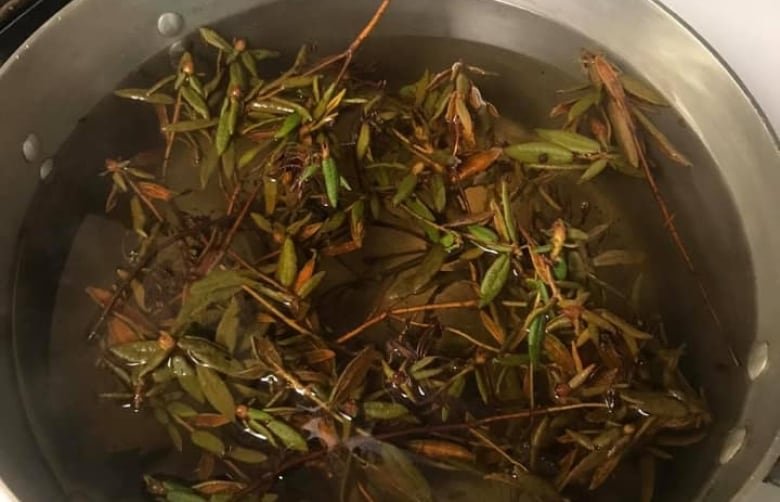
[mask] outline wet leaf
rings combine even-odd
[[[637,265],[641,265],[645,260],[645,254],[641,252],[615,249],[605,250],[593,258],[593,265],[597,267]]]
[[[274,139],[281,139],[286,137],[292,133],[293,131],[297,129],[301,122],[301,116],[296,111],[286,117],[284,121],[280,127],[274,135]]]
[[[627,389],[620,391],[621,398],[632,405],[636,409],[644,414],[664,418],[686,418],[690,413],[688,407],[681,401],[660,392],[644,391]]]
[[[110,352],[120,358],[132,363],[144,363],[150,359],[155,354],[162,350],[159,344],[156,340],[150,340],[146,341],[141,341],[112,346]]]
[[[168,95],[159,92],[150,94],[148,94],[146,89],[127,88],[114,91],[114,94],[119,97],[145,102],[146,103],[164,105],[172,105],[176,102],[174,98]]]
[[[170,367],[177,379],[181,387],[192,397],[197,401],[201,403],[206,402],[194,370],[190,365],[182,356],[176,355],[170,359]]]
[[[296,451],[304,452],[308,451],[308,446],[305,440],[295,429],[267,413],[260,410],[250,409],[249,413],[252,420],[260,422],[267,426],[279,439],[283,443],[286,448]]]
[[[378,464],[367,466],[365,472],[372,485],[378,488],[386,494],[395,494],[396,497],[400,496],[404,500],[419,502],[433,502],[433,496],[427,481],[402,450],[390,444],[372,440],[368,444],[364,443],[361,447],[376,452],[379,456]],[[386,495],[383,499],[389,498]]]
[[[454,177],[454,181],[463,181],[487,170],[500,156],[503,152],[501,148],[492,148],[472,155],[465,160],[459,168],[458,172]],[[507,152],[508,155],[512,155]]]
[[[596,141],[590,138],[574,132],[561,130],[549,129],[536,129],[536,133],[543,139],[560,146],[575,153],[590,154],[598,153],[601,149],[601,145]]]
[[[201,366],[196,366],[196,372],[197,378],[206,399],[216,410],[232,421],[235,419],[235,403],[233,397],[224,381],[214,370]]]
[[[444,183],[444,178],[441,174],[435,173],[430,177],[431,193],[435,211],[441,213],[445,208],[447,200],[447,194],[446,187]]]
[[[338,204],[339,194],[340,177],[338,169],[335,162],[332,157],[323,158],[322,169],[325,182],[326,190],[328,201],[333,208],[336,208]]]
[[[200,182],[201,188],[205,188],[216,169],[220,158],[220,155],[213,144],[208,144],[205,152],[200,164]]]
[[[209,432],[201,430],[196,430],[191,433],[190,438],[193,444],[204,450],[220,457],[224,456],[225,446],[222,440],[217,436]]]
[[[504,153],[511,158],[523,163],[542,164],[568,164],[572,162],[574,157],[572,151],[552,143],[546,142],[529,142],[509,146],[504,149]]]
[[[182,306],[177,317],[176,325],[181,326],[191,321],[192,317],[213,304],[231,299],[244,285],[251,285],[252,281],[235,271],[227,271],[215,270],[201,280],[194,282],[190,288],[188,297]]]
[[[290,237],[286,237],[282,246],[277,266],[276,277],[283,286],[290,287],[294,284],[298,272],[297,255],[294,242]]]
[[[581,116],[590,109],[590,107],[597,103],[600,98],[600,93],[595,91],[587,94],[575,102],[568,111],[568,121],[572,122]]]
[[[511,205],[511,202],[508,185],[504,179],[500,182],[501,193],[502,215],[509,240],[514,244],[517,244],[518,239],[517,232],[517,227]]]
[[[181,121],[163,126],[161,129],[164,132],[174,132],[178,133],[189,132],[205,129],[215,126],[218,122],[218,119],[214,118],[209,118],[207,119],[197,119],[185,121]]]
[[[356,145],[356,152],[358,160],[363,160],[366,156],[369,151],[371,139],[371,130],[369,125],[367,122],[363,122],[360,128]]]
[[[620,82],[627,93],[633,96],[655,105],[664,106],[668,106],[668,103],[661,94],[651,87],[633,76],[626,74],[621,74],[619,77]]]
[[[172,401],[166,405],[166,410],[172,415],[184,418],[191,417],[197,415],[197,411],[189,405],[183,402],[179,401]]]
[[[230,419],[224,415],[216,413],[200,413],[188,418],[188,422],[193,426],[197,428],[217,428],[231,423]]]
[[[366,376],[371,367],[378,357],[377,351],[370,347],[365,347],[348,363],[339,376],[331,392],[329,401],[334,405],[338,405],[351,396],[359,387],[365,383]]]
[[[479,306],[483,307],[491,303],[496,296],[501,292],[509,276],[510,264],[509,255],[503,254],[497,257],[486,271],[483,279],[480,285],[480,299]]]
[[[656,474],[655,476],[655,460],[652,455],[644,453],[639,460],[640,484],[640,489],[639,502],[652,502],[654,491]]]
[[[442,245],[433,245],[427,253],[419,266],[401,273],[389,288],[387,294],[389,300],[393,300],[402,298],[419,293],[426,287],[441,269],[448,254]]]
[[[410,411],[403,405],[398,403],[375,401],[367,401],[363,403],[363,411],[366,419],[373,420],[393,420],[408,415]]]
[[[216,342],[226,347],[229,353],[234,353],[238,338],[240,321],[239,317],[240,313],[240,307],[236,297],[233,297],[223,315],[217,327],[215,338]]]
[[[130,206],[133,230],[142,237],[147,237],[147,234],[144,229],[147,222],[146,214],[140,199],[136,196],[133,196],[130,201]]]
[[[403,178],[399,184],[396,192],[392,199],[392,203],[395,207],[407,199],[415,190],[417,183],[417,176],[411,172]]]
[[[631,111],[648,134],[655,142],[660,150],[666,157],[683,166],[688,167],[692,167],[693,163],[683,154],[678,150],[665,134],[658,129],[646,115],[634,106]]]
[[[580,184],[589,181],[597,176],[607,167],[608,159],[604,158],[600,158],[591,163],[578,180],[578,184]]]
[[[624,108],[616,104],[615,101],[610,99],[607,103],[607,110],[608,116],[619,145],[629,165],[635,168],[639,166],[639,153],[632,121],[628,111]]]
[[[183,450],[183,440],[180,432],[173,424],[169,424],[165,427],[167,432],[175,449],[180,452]]]
[[[211,114],[209,109],[204,99],[193,89],[185,86],[181,88],[181,94],[185,101],[204,119],[211,119]]]
[[[238,461],[249,464],[257,464],[265,462],[268,458],[267,455],[260,451],[239,446],[232,446],[228,452],[227,456]]]
[[[468,462],[472,462],[476,459],[473,452],[461,445],[453,442],[435,439],[419,439],[406,442],[406,448],[415,453],[437,460],[451,460]]]

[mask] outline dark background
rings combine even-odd
[[[23,41],[27,38],[44,22],[66,4],[70,0],[0,0],[0,64],[6,60]]]

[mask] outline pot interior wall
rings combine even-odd
[[[147,107],[108,97],[78,123],[69,139],[55,157],[56,172],[51,182],[41,185],[29,210],[18,246],[14,307],[14,331],[17,366],[29,418],[45,453],[66,494],[75,498],[126,500],[141,492],[139,477],[142,470],[165,465],[165,438],[151,419],[96,400],[96,394],[106,389],[102,371],[94,366],[96,350],[86,342],[87,328],[97,311],[83,291],[87,285],[107,286],[123,256],[119,244],[131,238],[120,223],[125,215],[104,216],[102,208],[108,186],[106,179],[97,176],[106,158],[129,157],[135,152],[161,144],[153,115]],[[689,500],[702,491],[716,466],[722,436],[736,419],[749,384],[734,369],[728,346],[741,355],[752,342],[754,307],[752,271],[738,217],[714,165],[696,137],[670,113],[663,116],[664,129],[696,164],[688,171],[661,161],[657,173],[724,329],[717,329],[704,304],[698,286],[671,244],[645,182],[610,174],[597,181],[596,189],[614,209],[615,223],[631,230],[631,242],[648,252],[647,276],[652,277],[653,301],[673,342],[687,344],[685,364],[694,383],[703,387],[717,420],[707,441],[677,454],[675,460],[661,464],[659,500]],[[577,59],[581,47],[598,48],[597,44],[544,19],[526,13],[518,29],[525,34],[507,51],[501,39],[486,45],[449,38],[417,36],[370,39],[356,64],[394,82],[409,82],[426,68],[437,70],[459,59],[501,74],[482,81],[483,94],[510,118],[522,124],[543,125],[558,90],[579,82]],[[303,0],[272,4],[213,25],[226,34],[247,36],[253,46],[280,49],[289,60],[301,42],[316,41],[323,55],[342,47],[363,20],[348,10],[329,11]],[[168,53],[157,55],[140,69],[128,69],[127,86],[146,86],[171,67]],[[410,25],[424,26],[426,19],[408,18]],[[267,65],[265,71],[271,75],[277,69]],[[610,498],[621,499],[618,490]]]

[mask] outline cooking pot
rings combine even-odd
[[[720,320],[716,323],[703,304],[696,279],[687,271],[670,241],[647,187],[640,181],[609,176],[601,184],[649,251],[659,308],[670,339],[685,344],[687,372],[704,390],[716,420],[706,441],[680,453],[659,473],[658,500],[737,500],[763,479],[780,452],[780,409],[774,384],[780,365],[780,313],[774,296],[780,284],[780,233],[774,231],[779,207],[775,191],[780,185],[780,158],[777,139],[746,91],[707,45],[661,5],[648,0],[396,0],[360,56],[386,75],[401,78],[463,58],[501,73],[485,92],[518,120],[539,124],[558,87],[571,84],[579,72],[577,57],[581,48],[604,50],[629,71],[643,77],[667,97],[676,113],[660,117],[664,130],[696,164],[690,170],[664,164],[656,173]],[[0,67],[0,239],[0,392],[4,405],[0,420],[0,477],[21,500],[129,499],[141,493],[136,471],[145,451],[105,457],[95,452],[97,436],[109,448],[120,449],[122,426],[132,427],[132,418],[100,407],[97,418],[84,412],[95,398],[91,382],[99,379],[91,363],[85,329],[92,314],[81,292],[89,282],[109,281],[123,232],[101,215],[106,186],[97,177],[105,157],[130,156],[140,146],[156,141],[154,120],[147,112],[109,96],[121,84],[149,85],[193,41],[196,28],[203,25],[248,37],[252,46],[277,48],[290,57],[301,42],[316,41],[323,55],[345,46],[377,6],[372,0],[133,0],[75,0],[54,16]]]

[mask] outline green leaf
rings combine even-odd
[[[235,295],[231,300],[220,321],[217,327],[215,338],[216,342],[226,347],[230,353],[234,353],[237,344],[240,321],[240,306]]]
[[[590,180],[598,176],[606,167],[609,160],[605,158],[594,160],[581,176],[578,181],[578,184],[581,184]]]
[[[214,270],[205,277],[193,283],[189,290],[188,297],[180,309],[175,326],[180,327],[189,322],[192,316],[202,311],[214,303],[226,301],[233,297],[244,285],[250,285],[254,283],[237,272],[229,270],[225,271]]]
[[[265,462],[268,457],[264,453],[260,451],[239,446],[232,446],[228,452],[227,456],[238,461],[249,464],[257,464]]]
[[[297,257],[294,241],[288,236],[284,240],[277,265],[276,276],[280,283],[288,288],[294,284],[298,272]]]
[[[160,129],[164,132],[174,132],[178,133],[185,132],[190,132],[208,128],[217,125],[218,119],[214,118],[210,118],[206,119],[198,119],[186,121],[180,121],[172,124],[168,124]]]
[[[181,355],[175,355],[170,360],[169,364],[172,371],[176,377],[181,387],[194,399],[200,403],[206,402],[194,370],[186,360]]]
[[[593,265],[597,267],[641,265],[645,260],[645,253],[637,251],[614,249],[603,251],[593,258]]]
[[[433,205],[436,212],[440,213],[445,210],[447,194],[443,176],[439,173],[435,173],[430,177],[432,200],[433,198]]]
[[[199,31],[202,38],[205,42],[225,52],[229,53],[233,53],[233,48],[231,44],[230,44],[215,31],[212,29],[205,27],[200,27]]]
[[[184,418],[194,416],[198,414],[196,410],[189,405],[183,402],[179,401],[172,401],[166,405],[166,410],[171,414],[180,417]]]
[[[538,502],[562,502],[565,500],[557,491],[554,486],[545,479],[529,473],[518,470],[509,475],[501,473],[492,473],[485,476],[485,479],[515,487],[521,496],[516,500],[526,500]]]
[[[500,184],[501,188],[501,192],[502,214],[509,239],[512,243],[516,244],[518,240],[517,232],[517,228],[511,206],[511,202],[509,192],[508,185],[505,180],[502,180]]]
[[[251,53],[245,51],[240,54],[239,58],[244,67],[249,73],[253,78],[258,78],[258,72],[257,67],[256,60]]]
[[[251,213],[250,216],[257,227],[264,231],[268,233],[273,234],[274,231],[272,223],[262,215],[258,213]]]
[[[175,449],[180,453],[183,449],[183,440],[180,432],[173,424],[169,424],[165,427],[168,434]]]
[[[241,362],[233,358],[220,346],[210,341],[203,338],[192,336],[185,336],[180,338],[178,344],[181,349],[186,351],[188,355],[197,365],[211,368],[222,373],[233,374],[241,372],[245,369]]]
[[[550,164],[570,164],[573,160],[573,153],[569,150],[553,143],[545,142],[529,142],[507,146],[504,150],[505,154],[511,158],[520,162],[527,163]]]
[[[162,93],[156,93],[147,94],[147,89],[128,88],[114,91],[114,94],[119,97],[145,102],[145,103],[167,105],[172,105],[177,101],[172,97]]]
[[[601,150],[601,146],[597,141],[577,133],[569,131],[550,129],[536,129],[536,133],[543,139],[576,153],[589,154],[597,153]]]
[[[417,183],[417,176],[411,172],[405,176],[398,185],[397,190],[392,199],[392,203],[395,207],[407,199],[415,190]]]
[[[181,88],[182,97],[195,111],[205,119],[211,119],[210,111],[204,99],[196,92],[191,88],[186,86]]]
[[[109,349],[111,353],[124,360],[133,363],[144,363],[150,359],[153,355],[162,350],[159,344],[156,340],[149,340],[147,341],[140,341],[127,343],[120,345],[114,345]]]
[[[222,155],[229,144],[234,131],[238,116],[239,105],[237,100],[231,97],[227,97],[224,101],[219,118],[216,134],[215,145],[218,155]]]
[[[664,97],[657,91],[648,85],[633,76],[626,74],[621,74],[619,78],[622,85],[625,91],[632,96],[637,97],[649,103],[661,106],[668,106],[668,103]]]
[[[467,227],[467,229],[470,235],[479,241],[487,243],[493,243],[498,242],[498,235],[491,229],[487,227],[476,225],[471,225]]]
[[[366,155],[368,151],[370,146],[371,136],[371,132],[369,124],[367,122],[363,122],[360,128],[356,145],[356,152],[358,160],[362,160]]]
[[[489,304],[502,290],[508,278],[510,269],[510,260],[508,254],[503,254],[498,256],[488,269],[485,274],[480,286],[480,299],[479,306],[483,307]]]
[[[217,436],[207,431],[201,430],[196,430],[191,433],[190,440],[191,438],[192,443],[204,450],[214,454],[219,457],[223,456],[225,452],[225,446],[223,441]]]
[[[332,390],[329,401],[336,406],[351,396],[353,392],[365,383],[366,376],[373,363],[378,358],[378,354],[372,347],[365,347],[346,366],[339,376]]]
[[[225,383],[219,375],[213,370],[203,366],[196,366],[196,374],[202,390],[208,402],[218,411],[232,421],[235,420],[235,403],[232,394]]]
[[[314,274],[311,278],[301,285],[301,286],[296,292],[301,299],[307,298],[314,290],[319,284],[326,275],[326,271],[323,270]]]
[[[218,165],[220,157],[220,154],[213,143],[209,143],[205,148],[204,155],[200,163],[200,173],[199,171],[201,188],[205,188]]]
[[[254,420],[260,422],[267,426],[279,439],[287,448],[295,451],[308,452],[308,446],[305,439],[293,428],[284,422],[263,411],[249,408],[249,416]]]
[[[363,403],[363,411],[366,418],[370,420],[393,420],[408,415],[410,411],[403,405],[398,403],[375,401],[367,401]]]
[[[338,204],[338,200],[340,180],[338,169],[332,157],[326,157],[322,163],[322,167],[328,201],[333,208],[336,208]]]
[[[283,138],[287,136],[296,129],[297,129],[301,122],[301,116],[296,112],[288,115],[280,127],[274,135],[274,139],[279,139]]]
[[[633,107],[632,112],[642,126],[649,135],[656,143],[661,152],[668,158],[681,165],[690,168],[693,164],[683,153],[678,150],[665,134],[660,131],[645,114],[640,111],[637,107]]]
[[[584,114],[588,109],[599,101],[600,97],[600,92],[594,91],[587,94],[575,102],[569,110],[568,115],[568,121],[572,122]]]

